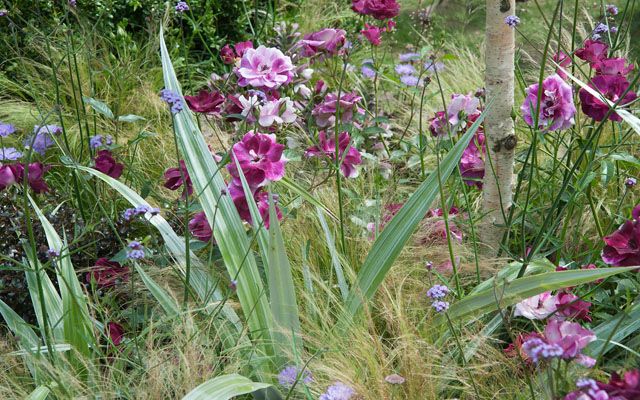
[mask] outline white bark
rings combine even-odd
[[[494,251],[498,250],[500,242],[505,231],[504,224],[512,199],[512,185],[513,167],[516,138],[514,134],[514,123],[511,115],[514,103],[514,71],[515,31],[504,22],[505,17],[515,14],[515,0],[486,0],[486,19],[485,60],[486,68],[485,77],[486,99],[490,105],[485,116],[484,125],[488,151],[491,161],[485,159],[485,171],[482,208],[485,215],[481,232],[481,241]]]

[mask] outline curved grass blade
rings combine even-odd
[[[351,290],[346,304],[349,315],[354,316],[360,309],[363,302],[372,298],[406,243],[409,239],[439,193],[440,182],[437,173],[432,172],[414,193],[377,238],[358,274],[356,283]],[[485,110],[442,160],[440,164],[440,181],[445,182],[457,166],[460,157],[482,122],[489,103]]]
[[[335,221],[338,221],[338,218],[329,208],[316,198],[307,190],[303,187],[297,183],[286,177],[285,177],[276,183],[283,186],[295,193],[316,207],[320,207],[325,213]]]
[[[343,300],[346,301],[349,294],[349,288],[344,275],[344,271],[341,264],[338,252],[336,248],[334,239],[330,231],[327,223],[323,215],[321,207],[316,207],[317,215],[325,236],[326,243],[329,250],[333,267],[335,271],[338,284]]]
[[[178,305],[175,300],[146,273],[139,265],[135,265],[135,269],[140,276],[143,282],[147,288],[158,302],[168,316],[174,316],[180,314],[180,309]]]
[[[228,400],[236,396],[247,394],[272,386],[268,384],[254,382],[243,376],[236,374],[231,374],[214,378],[200,385],[187,394],[182,400]]]

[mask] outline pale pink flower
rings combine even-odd
[[[277,88],[290,82],[294,75],[294,67],[289,56],[285,56],[279,49],[260,46],[256,49],[249,48],[245,51],[239,66],[235,71],[238,78],[238,85],[242,87],[251,86],[258,88]]]
[[[533,320],[543,320],[556,311],[556,299],[549,290],[538,295],[533,296],[522,301],[515,305],[514,316],[521,316]]]

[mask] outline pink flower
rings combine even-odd
[[[605,246],[601,255],[604,262],[610,265],[617,266],[631,266],[640,265],[640,223],[638,220],[640,217],[640,204],[633,209],[632,216],[633,220],[629,220],[622,224],[618,230],[604,238]]]
[[[360,153],[356,148],[350,146],[350,136],[346,131],[339,134],[338,141],[339,153],[338,157],[341,159],[340,168],[344,176],[348,178],[353,178],[358,176],[358,172],[356,165],[360,165],[362,161]],[[329,157],[334,163],[336,155],[335,137],[331,134],[329,139],[324,131],[320,131],[319,136],[319,142],[317,146],[313,146],[307,149],[305,153],[305,157],[319,157],[324,156]],[[345,151],[348,153],[345,155]]]
[[[640,370],[635,369],[625,372],[622,377],[616,373],[612,373],[611,377],[608,384],[598,382],[598,388],[607,392],[612,400],[636,400],[640,399]]]
[[[174,191],[184,185],[184,191],[182,196],[186,197],[187,194],[190,195],[193,193],[193,188],[188,171],[185,164],[184,160],[179,160],[179,168],[170,168],[165,171],[164,176],[165,180],[164,187]]]
[[[50,166],[46,166],[39,162],[29,164],[28,169],[23,167],[24,169],[24,175],[27,175],[28,182],[33,191],[38,194],[48,192],[49,188],[43,178],[45,173],[52,167]]]
[[[429,128],[431,133],[433,137],[442,136],[446,136],[448,133],[448,124],[444,111],[437,111],[432,119],[430,119]]]
[[[585,41],[585,42],[583,47],[575,51],[575,55],[579,58],[588,62],[592,64],[596,63],[603,59],[607,56],[608,47],[605,43],[598,41],[589,39]]]
[[[107,333],[109,338],[113,344],[113,345],[118,346],[121,344],[124,338],[124,331],[123,327],[119,324],[114,322],[109,322],[107,325]]]
[[[374,46],[379,46],[381,43],[381,34],[384,30],[384,29],[365,23],[365,29],[361,30],[362,35]]]
[[[627,64],[627,60],[624,58],[606,58],[594,63],[593,67],[596,71],[596,75],[619,75],[626,76],[629,72],[633,70],[634,66],[631,64]]]
[[[335,117],[337,112],[338,102],[338,97],[337,93],[331,93],[326,95],[323,101],[315,106],[312,113],[318,126],[322,128],[335,125]],[[357,104],[362,98],[354,92],[349,93],[341,93],[339,101],[339,114],[343,123],[352,121],[354,108],[357,108]]]
[[[192,236],[203,242],[209,242],[212,238],[213,233],[210,225],[204,212],[199,212],[190,220],[188,225],[190,233],[192,234]]]
[[[352,0],[352,10],[363,15],[369,15],[376,19],[382,20],[392,18],[399,14],[399,6],[396,0]]]
[[[242,187],[233,182],[228,186],[228,191],[241,218],[248,223],[253,224],[249,206]],[[265,228],[269,229],[270,225],[268,193],[260,188],[259,188],[254,191],[253,195],[260,215],[264,223]],[[282,214],[277,205],[278,196],[274,194],[272,194],[278,220],[282,220]]]
[[[217,91],[209,91],[205,89],[199,91],[198,96],[183,96],[188,106],[192,111],[200,113],[209,114],[219,113],[224,102],[225,98]]]
[[[586,321],[591,322],[591,317],[589,314],[589,310],[591,303],[582,300],[577,296],[569,292],[564,291],[559,293],[555,296],[556,302],[555,307],[556,305],[558,311],[557,315],[566,318]]]
[[[303,40],[299,41],[297,45],[301,48],[301,54],[305,57],[311,57],[319,53],[323,52],[330,55],[335,55],[344,44],[346,40],[346,31],[339,29],[326,28],[319,31],[305,35]]]
[[[7,164],[0,166],[0,190],[3,190],[8,187],[12,185],[21,181],[24,168],[22,164],[18,163],[13,164]]]
[[[470,186],[474,185],[480,189],[483,187],[482,180],[484,178],[485,168],[483,157],[486,150],[485,147],[485,137],[481,130],[475,132],[474,138],[463,152],[459,165],[461,175],[466,184]]]
[[[620,75],[597,75],[593,77],[589,86],[596,89],[600,93],[607,99],[614,103],[619,102],[618,107],[622,106],[631,102],[637,98],[636,92],[629,90],[621,100],[621,97],[629,87],[629,83],[625,77]],[[602,121],[609,110],[609,106],[588,92],[583,87],[579,92],[583,112],[597,121]],[[613,112],[609,115],[608,119],[614,121],[622,121],[622,119],[617,113]]]
[[[95,165],[95,169],[115,179],[117,179],[121,176],[123,171],[124,165],[116,162],[109,150],[100,150],[94,160]]]
[[[235,72],[238,77],[238,85],[242,87],[251,86],[258,88],[277,88],[290,82],[294,75],[294,67],[289,56],[285,56],[279,49],[260,46],[256,49],[249,48],[245,51],[239,66]]]
[[[560,52],[555,54],[552,59],[557,63],[559,64],[559,66],[565,69],[569,67],[571,65],[572,61],[570,57],[565,53],[561,51]],[[567,77],[566,73],[561,70],[558,67],[556,70],[556,74],[562,78],[562,79],[566,79]]]
[[[471,95],[453,94],[451,103],[448,105],[447,110],[448,120],[451,125],[456,125],[466,117],[480,112],[478,109],[480,105],[479,99]]]
[[[522,316],[531,320],[543,320],[556,311],[556,299],[549,290],[538,295],[533,296],[522,301],[515,306],[514,316]]]
[[[85,278],[87,283],[94,281],[99,288],[103,289],[112,287],[119,283],[127,282],[129,278],[129,269],[127,266],[123,266],[119,263],[105,258],[99,258],[89,272],[87,273]]]
[[[543,81],[538,118],[538,129],[542,131],[552,131],[568,129],[573,125],[576,110],[573,100],[573,94],[571,86],[566,83],[559,75],[555,74],[548,77]],[[539,88],[538,84],[531,84],[526,91],[527,95],[521,107],[523,118],[529,126],[533,126],[538,102],[538,94]]]
[[[270,181],[278,181],[284,176],[286,160],[283,156],[284,145],[277,144],[275,135],[249,131],[242,139],[242,140],[234,145],[231,152],[231,160],[227,167],[228,171],[234,179],[234,182],[241,187],[241,182],[235,161],[237,159],[241,167],[247,181],[252,188],[263,186]]]
[[[265,102],[260,108],[260,114],[257,122],[263,127],[270,127],[275,123],[279,125],[293,123],[297,117],[294,107],[294,102],[287,97],[281,99]]]
[[[589,343],[596,340],[595,334],[591,331],[582,327],[580,324],[567,321],[561,321],[557,319],[550,319],[545,328],[543,334],[547,343],[560,346],[563,351],[561,358],[566,359],[571,359],[576,358]]]

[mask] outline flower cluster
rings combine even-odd
[[[312,114],[315,118],[315,123],[322,128],[334,126],[336,121],[336,117],[339,116],[341,122],[346,123],[352,121],[353,117],[354,111],[361,113],[357,103],[363,99],[354,92],[349,92],[347,93],[330,93],[325,96],[322,102],[321,102],[314,107]]]
[[[450,293],[450,289],[446,286],[437,284],[427,290],[426,294],[428,298],[432,300],[431,306],[436,312],[441,313],[445,312],[449,307],[449,302],[442,300]]]
[[[294,365],[289,365],[282,369],[278,376],[278,381],[280,385],[286,388],[291,388],[295,385],[299,383],[309,384],[314,381],[311,372],[306,369],[302,370],[298,367]]]
[[[361,15],[367,15],[379,20],[383,20],[396,17],[399,13],[399,5],[396,0],[352,0],[352,10]]]
[[[62,127],[55,125],[46,125],[42,126],[36,125],[34,128],[33,134],[25,139],[23,143],[26,148],[31,148],[35,152],[43,156],[44,156],[47,149],[55,143],[53,137],[62,133]]]
[[[595,360],[583,354],[582,351],[588,344],[596,339],[595,334],[577,323],[552,318],[547,323],[542,334],[531,333],[526,340],[522,343],[522,350],[527,357],[535,363],[552,358],[559,358],[565,360],[574,360],[578,363],[587,367],[591,367],[595,364]]]
[[[151,207],[146,205],[142,205],[134,208],[130,208],[126,209],[123,213],[123,219],[126,221],[131,221],[135,218],[145,215],[148,212],[152,217],[160,213],[160,209]]]
[[[510,15],[504,18],[504,20],[505,24],[509,26],[510,28],[514,28],[518,25],[520,24],[520,18],[515,15]]]
[[[349,133],[345,131],[338,135],[338,152],[337,156],[340,161],[340,169],[343,175],[348,178],[353,178],[357,177],[359,172],[355,165],[361,164],[362,160],[360,152],[355,148],[351,146],[351,139]],[[318,137],[318,144],[307,149],[305,153],[305,157],[328,157],[331,162],[335,164],[336,158],[336,148],[335,137],[329,137],[325,131],[320,131]]]
[[[172,114],[176,114],[183,110],[183,105],[181,96],[177,93],[169,89],[163,89],[160,93],[161,99],[169,105]]]
[[[144,258],[145,256],[145,251],[143,245],[138,241],[131,241],[127,246],[129,250],[127,251],[126,255],[128,259],[135,260],[139,260]]]
[[[222,61],[226,64],[235,64],[237,60],[243,57],[245,53],[248,49],[253,49],[253,43],[250,41],[236,43],[233,47],[227,44],[220,50],[220,54]]]
[[[110,135],[106,135],[108,136],[104,137],[101,135],[95,135],[90,137],[89,146],[93,149],[97,149],[103,146],[111,146],[113,143],[113,137]]]
[[[28,164],[16,163],[0,165],[0,191],[5,189],[11,185],[23,183],[25,178],[33,191],[38,194],[48,192],[49,188],[47,184],[44,180],[44,175],[51,167],[38,162]]]
[[[178,13],[183,13],[189,10],[189,8],[188,4],[184,1],[180,1],[176,4],[175,9],[175,11]]]

